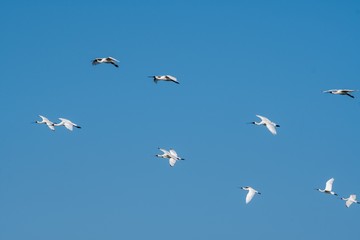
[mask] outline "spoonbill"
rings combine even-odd
[[[73,127],[80,128],[81,128],[81,127],[69,120],[64,118],[58,118],[62,121],[59,123],[54,124],[54,126],[65,126],[68,130],[72,131],[73,129]]]
[[[157,76],[150,76],[148,77],[153,78],[153,80],[156,84],[159,81],[169,81],[173,82],[177,84],[179,84],[179,81],[178,83],[177,78],[170,75],[159,75]]]
[[[324,190],[320,189],[314,189],[319,191],[320,191],[320,192],[333,195],[338,196],[338,194],[336,194],[336,193],[332,191],[332,187],[334,180],[334,178],[329,179],[326,183],[326,186]]]
[[[104,58],[94,58],[96,59],[92,60],[92,64],[95,65],[103,63],[106,63],[114,65],[116,67],[120,67],[115,63],[120,61],[118,61],[118,60],[112,57],[108,57]]]
[[[267,118],[259,115],[255,115],[261,119],[261,121],[259,122],[251,122],[251,124],[261,125],[265,125],[270,132],[274,135],[276,135],[277,134],[276,129],[276,127],[280,127],[280,125],[274,123]]]
[[[356,196],[357,195],[353,194],[348,197],[350,198],[340,198],[345,201],[346,201],[346,207],[350,208],[348,207],[352,206],[350,205],[354,203],[360,204],[360,202],[356,201]]]
[[[168,151],[164,149],[160,148],[158,148],[159,150],[163,152],[163,154],[159,155],[161,154],[154,155],[157,157],[163,158],[167,158],[169,159],[169,163],[172,168],[175,165],[176,161],[182,160],[186,160],[184,158],[178,157],[178,156],[175,150],[173,149],[171,149]]]
[[[38,116],[43,120],[41,121],[35,121],[35,123],[40,124],[46,124],[51,130],[55,131],[55,127],[53,126],[55,126],[53,122],[49,120],[45,117],[41,115]]]
[[[354,98],[354,96],[349,93],[354,92],[358,90],[344,89],[332,89],[330,90],[323,91],[323,93],[328,93],[338,95],[346,95],[352,98]]]
[[[249,186],[244,186],[246,187],[239,187],[242,189],[248,191],[246,198],[246,204],[248,204],[252,199],[257,192],[257,194],[261,194],[261,193]]]

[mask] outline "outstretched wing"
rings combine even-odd
[[[106,60],[109,61],[113,61],[120,62],[118,60],[112,57],[107,57]]]
[[[325,191],[332,191],[332,187],[334,180],[334,178],[330,178],[332,179],[329,179],[326,183]]]
[[[118,68],[119,67],[118,64],[117,64],[114,62],[110,62],[111,64]]]
[[[350,200],[350,197],[349,200],[346,201],[346,207],[348,207],[349,208],[353,202],[353,201]]]
[[[251,189],[250,188],[246,197],[246,204],[247,204],[251,201],[255,194],[255,191]]]
[[[73,131],[73,124],[69,122],[65,122],[64,125],[68,130]]]
[[[173,76],[169,75],[164,76],[166,77],[166,79],[174,81],[177,81],[177,78]]]
[[[173,156],[178,157],[178,156],[175,150],[174,149],[170,149],[170,151],[169,151]]]
[[[51,130],[55,131],[55,128],[53,124],[49,123],[47,123],[47,125]]]
[[[161,148],[157,148],[165,154],[169,154],[170,153],[166,150]]]
[[[347,91],[347,93],[356,91],[357,90],[347,89],[342,89],[341,91],[346,93]]]
[[[277,134],[276,129],[277,128],[273,125],[275,124],[267,123],[266,126],[269,131],[274,135],[276,135]]]
[[[265,122],[269,122],[271,121],[267,118],[260,115],[255,115],[258,117],[263,121]]]
[[[169,163],[172,168],[174,166],[176,162],[176,159],[172,158],[169,158]]]
[[[41,115],[38,116],[44,121],[47,122],[50,121],[45,117]]]

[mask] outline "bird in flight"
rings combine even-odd
[[[55,127],[53,126],[55,126],[53,122],[49,120],[45,117],[41,115],[38,116],[43,120],[41,121],[35,121],[35,123],[40,124],[46,124],[51,130],[55,131]]]
[[[326,185],[325,189],[321,190],[323,189],[314,189],[317,190],[320,192],[333,195],[338,196],[338,194],[336,194],[336,193],[332,191],[332,187],[334,180],[334,178],[329,179],[326,183]]]
[[[81,127],[69,120],[64,118],[58,118],[62,121],[59,123],[54,124],[54,126],[65,126],[68,130],[72,131],[73,129],[73,127],[80,128],[81,128]]]
[[[279,125],[275,123],[274,123],[267,118],[259,115],[255,115],[261,119],[261,121],[259,122],[251,122],[251,124],[260,125],[265,125],[270,132],[274,135],[276,135],[277,134],[276,127],[280,127],[280,125]]]
[[[157,157],[163,158],[167,158],[169,159],[169,163],[171,167],[173,167],[177,161],[182,160],[186,160],[183,158],[179,157],[174,149],[171,149],[168,151],[164,149],[158,148],[159,150],[163,152],[163,154],[159,155],[161,154],[154,155]]]
[[[346,95],[352,98],[356,98],[354,96],[349,93],[351,93],[356,91],[358,90],[344,89],[333,89],[329,90],[323,91],[323,93],[328,93],[338,95]]]
[[[177,78],[170,75],[160,75],[162,76],[158,75],[160,76],[150,76],[148,77],[153,78],[153,80],[156,84],[159,81],[169,81],[173,82],[177,84],[179,84],[179,81],[178,83]]]
[[[246,198],[246,204],[247,204],[251,201],[255,194],[261,194],[261,193],[249,186],[244,186],[246,187],[239,187],[242,189],[248,191]]]
[[[104,58],[94,58],[96,59],[92,60],[92,64],[95,65],[103,63],[106,63],[114,65],[115,67],[119,67],[117,63],[115,62],[119,62],[118,60],[112,57],[108,57]]]
[[[346,201],[346,207],[350,208],[348,207],[352,206],[350,205],[354,203],[360,204],[360,202],[356,201],[356,196],[357,195],[353,194],[348,197],[350,198],[340,198],[345,201]]]

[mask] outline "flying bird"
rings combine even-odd
[[[178,83],[177,78],[170,75],[164,75],[160,76],[160,75],[158,76],[150,76],[148,77],[153,78],[153,80],[156,84],[159,81],[169,81],[173,82],[177,84],[179,84],[179,81]]]
[[[280,125],[274,123],[267,118],[259,115],[255,115],[261,119],[261,121],[259,122],[251,122],[251,124],[261,125],[265,125],[270,132],[274,135],[276,135],[277,134],[276,129],[276,127],[280,127]]]
[[[163,154],[159,155],[161,154],[154,155],[157,157],[163,158],[167,158],[169,159],[169,163],[171,167],[173,167],[177,161],[181,160],[185,160],[184,158],[178,157],[178,156],[175,150],[173,149],[171,149],[168,151],[164,149],[158,148],[159,150],[163,152]]]
[[[239,187],[242,189],[248,191],[246,198],[246,204],[248,204],[252,199],[257,192],[257,194],[261,194],[261,193],[251,187],[247,186],[245,187]]]
[[[332,187],[334,180],[334,178],[329,179],[326,183],[326,185],[325,189],[321,190],[323,189],[314,189],[319,191],[320,191],[320,192],[333,195],[338,196],[338,194],[336,194],[336,193],[332,191]]]
[[[46,124],[51,130],[55,131],[55,127],[53,126],[55,126],[53,122],[47,119],[46,117],[39,115],[39,117],[43,120],[41,121],[35,121],[35,123],[40,124]]]
[[[54,126],[65,126],[68,130],[72,131],[73,129],[73,127],[80,128],[81,128],[81,127],[67,119],[62,118],[58,118],[62,121],[59,123],[54,124]]]
[[[353,194],[348,197],[350,198],[341,198],[341,199],[346,201],[346,207],[350,208],[348,207],[352,206],[350,205],[354,203],[360,204],[360,202],[356,201],[356,195]]]
[[[96,59],[92,60],[92,64],[95,65],[103,63],[106,63],[114,65],[115,67],[119,67],[116,62],[120,62],[118,60],[112,57],[107,57],[105,58],[94,58]]]
[[[342,89],[332,89],[330,90],[323,91],[323,93],[328,93],[338,95],[346,95],[352,98],[354,98],[354,96],[349,93],[353,92],[358,90]]]

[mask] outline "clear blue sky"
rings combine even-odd
[[[346,198],[351,192],[360,196],[359,124],[360,110],[360,93],[355,93],[356,98],[323,94],[323,90],[335,88],[360,89],[360,1],[193,1],[63,1],[57,4],[46,1],[5,1],[0,8],[1,44],[0,99],[1,103],[0,174],[0,240],[86,240],[151,239],[162,240],[205,239],[209,240],[228,239],[333,239],[358,238],[360,206],[345,207],[344,202],[335,197],[319,193],[314,188],[323,188],[328,178],[335,177],[334,190]],[[33,124],[39,113],[54,121],[59,117],[69,118],[84,128],[70,132],[61,127],[52,133],[46,126]],[[156,158],[157,147],[174,148],[185,160],[170,169],[167,160]],[[246,124],[257,119],[254,114],[264,115],[281,125],[276,136],[272,136],[265,128]],[[120,60],[119,69],[109,65],[91,66],[92,58],[112,56]],[[171,74],[178,78],[180,85],[161,82],[156,85],[147,75]],[[250,185],[263,193],[245,206],[245,192],[236,187]]]

